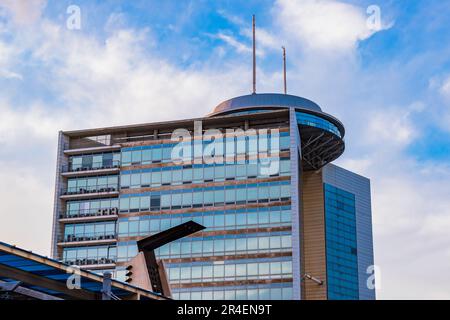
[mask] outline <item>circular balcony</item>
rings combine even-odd
[[[294,111],[300,134],[303,170],[317,170],[332,161],[338,158],[345,150],[345,143],[344,141],[345,129],[342,123],[334,117],[322,111],[320,107],[312,101],[301,97],[284,94],[274,94],[266,93],[262,94],[254,94],[237,97],[223,102],[216,107],[213,112],[208,115],[209,117],[243,115],[286,109]]]

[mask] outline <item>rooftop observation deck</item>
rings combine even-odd
[[[285,94],[266,93],[260,94],[253,94],[236,97],[220,103],[208,116],[212,118],[222,116],[254,115],[279,110],[294,110],[300,134],[303,165],[304,170],[315,170],[319,169],[328,163],[336,159],[344,152],[345,148],[344,138],[345,134],[345,129],[342,123],[336,118],[326,113],[313,101],[297,96]]]

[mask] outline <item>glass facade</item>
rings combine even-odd
[[[331,132],[341,138],[341,134],[337,126],[329,121],[324,119],[320,117],[309,113],[301,112],[297,111],[296,113],[297,123],[303,125],[317,127]],[[246,115],[250,115],[255,113],[270,112],[274,109],[253,109],[251,110],[242,111],[238,112],[234,112],[227,115],[228,116]]]
[[[278,181],[271,183],[246,184],[236,185],[230,185],[213,187],[188,189],[174,189],[170,190],[121,195],[119,205],[120,213],[147,211],[174,210],[179,209],[208,207],[229,205],[286,201],[290,200],[290,186],[289,181]]]
[[[110,239],[115,238],[116,232],[116,225],[114,221],[108,222],[81,223],[75,224],[66,224],[64,233],[65,235],[64,241],[70,242],[71,241],[80,241],[99,240]]]
[[[107,264],[116,263],[117,250],[116,246],[91,246],[87,247],[82,247],[64,248],[63,253],[63,260],[67,263],[71,265],[86,265]]]
[[[292,297],[291,224],[290,191],[290,160],[288,156],[258,160],[242,159],[221,164],[198,164],[183,166],[173,164],[170,158],[174,144],[163,144],[123,148],[121,159],[122,168],[120,178],[120,189],[128,191],[120,193],[119,206],[117,257],[118,263],[127,261],[137,253],[136,238],[156,233],[190,220],[200,223],[206,227],[202,236],[187,237],[166,245],[156,250],[157,257],[165,260],[174,298],[191,299],[225,298],[230,299],[248,298],[287,299]],[[254,151],[249,142],[252,137],[242,136],[231,139],[234,144],[233,155],[253,155]],[[270,161],[278,161],[279,169],[275,174],[263,174],[262,168]],[[290,143],[288,132],[280,132],[280,150],[288,151]],[[251,282],[269,281],[274,284],[258,285]],[[123,270],[117,270],[118,278],[125,276]],[[233,286],[225,285],[235,281]],[[213,263],[209,257],[215,257]],[[138,168],[133,166],[148,166]]]
[[[300,112],[296,112],[297,123],[301,125],[303,125],[315,127],[323,129],[328,131],[336,135],[341,138],[341,134],[337,126],[332,123],[329,121],[317,116],[311,114]]]
[[[173,264],[169,264],[169,279],[174,286],[178,283],[198,283],[220,281],[242,281],[259,279],[286,278],[292,278],[292,264],[290,256],[280,258],[257,259],[237,260],[227,260],[219,263],[210,261]]]
[[[292,283],[274,283],[269,285],[228,286],[224,287],[215,286],[213,287],[207,287],[185,288],[177,290],[173,293],[174,299],[189,300],[292,300]]]
[[[78,217],[94,215],[117,214],[118,212],[119,202],[118,198],[108,198],[104,199],[99,199],[81,200],[67,201],[65,215],[69,217]]]
[[[283,252],[290,252],[292,245],[290,232],[272,232],[270,233],[247,233],[213,236],[206,236],[199,238],[194,237],[179,240],[161,247],[155,250],[157,256],[164,259],[173,258],[186,258],[197,257],[220,256],[229,256],[241,254]],[[136,241],[130,241],[126,242],[120,242],[118,246],[118,261],[127,261],[135,255],[137,250],[136,245]]]
[[[123,237],[144,236],[150,234],[157,233],[186,222],[192,220],[204,226],[209,230],[230,230],[256,228],[261,228],[287,226],[291,226],[291,211],[290,206],[274,206],[270,207],[249,208],[239,209],[196,212],[177,214],[149,215],[145,215],[133,217],[119,218],[118,227],[118,236]]]
[[[326,249],[328,294],[328,299],[339,300],[343,299],[348,300],[359,298],[358,286],[358,269],[357,250],[356,227],[355,195],[328,184],[324,184],[325,204]]]
[[[262,167],[265,166],[260,162],[255,162],[244,161],[243,163],[233,164],[194,165],[182,166],[170,166],[159,168],[153,168],[121,171],[121,189],[133,188],[154,187],[169,185],[178,185],[196,183],[215,182],[219,182],[235,180],[245,180],[251,178],[266,178],[270,175],[263,173]],[[289,158],[284,158],[278,159],[274,158],[266,161],[279,161],[279,172],[270,176],[288,176],[290,164]]]
[[[159,144],[122,148],[121,159],[121,165],[122,167],[134,165],[143,165],[155,163],[171,163],[172,161],[171,157],[173,148],[177,143],[167,143],[163,144]],[[232,153],[235,155],[256,154],[256,150],[254,150],[254,146],[251,142],[257,141],[254,137],[249,135],[247,136],[243,135],[237,137],[227,138],[217,142],[218,144],[221,142],[227,153]],[[289,150],[290,141],[288,132],[279,132],[279,150]],[[270,148],[270,134],[267,135],[268,148]],[[194,143],[191,144],[191,154],[194,155]],[[211,142],[205,141],[203,143],[203,149]]]
[[[281,130],[278,149],[284,152],[283,157],[265,156],[253,159],[256,151],[250,141],[256,136],[246,135],[224,139],[224,150],[231,151],[226,143],[233,143],[232,158],[227,157],[223,163],[183,165],[176,165],[171,158],[175,143],[147,144],[122,148],[120,152],[107,152],[95,154],[86,154],[69,157],[69,171],[82,171],[115,167],[120,160],[120,174],[103,174],[96,176],[83,176],[82,172],[76,177],[68,177],[65,193],[74,195],[107,191],[119,191],[119,195],[95,199],[66,200],[64,211],[64,217],[80,218],[117,214],[119,218],[115,221],[65,223],[62,241],[68,245],[63,249],[62,257],[67,263],[83,265],[119,263],[113,271],[118,280],[125,280],[124,264],[137,254],[137,240],[191,220],[207,227],[200,235],[184,238],[159,248],[155,252],[158,258],[165,259],[169,278],[175,298],[190,299],[220,299],[290,299],[292,295],[292,245],[291,232],[289,132]],[[71,242],[86,241],[114,240],[118,242],[107,245],[68,246]],[[275,173],[264,174],[264,167],[275,161],[279,164]],[[208,147],[210,142],[203,142],[203,147]]]
[[[110,152],[106,153],[101,153],[78,155],[69,157],[69,163],[68,170],[69,172],[90,170],[99,169],[111,168],[120,166],[120,152]]]
[[[86,193],[103,192],[118,191],[119,181],[119,176],[115,175],[109,175],[107,176],[101,176],[73,178],[69,178],[67,184],[67,188],[63,192],[66,194],[77,194]]]

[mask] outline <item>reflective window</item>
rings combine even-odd
[[[73,241],[81,241],[100,240],[111,239],[115,238],[115,222],[98,222],[94,223],[68,224],[65,225],[64,230],[64,241],[70,242]]]
[[[157,187],[170,184],[177,185],[190,183],[219,182],[227,180],[244,180],[250,178],[267,178],[268,174],[263,174],[265,171],[261,169],[264,165],[260,163],[256,164],[248,164],[201,165],[185,166],[183,167],[179,166],[159,168],[155,168],[127,171],[121,171],[121,189],[149,187]],[[275,159],[279,164],[279,170],[278,174],[273,174],[270,176],[289,176],[290,170],[290,160],[283,158],[281,160]]]
[[[162,144],[123,148],[121,151],[121,165],[126,166],[155,163],[167,163],[172,162],[171,156],[172,150],[176,144],[174,143],[170,143],[168,144]],[[215,150],[217,155],[225,155],[226,150],[230,156],[236,157],[240,155],[251,154],[256,154],[258,150],[258,136],[254,135],[252,136],[246,135],[248,136],[235,136],[226,138],[225,143],[215,145]],[[289,132],[283,131],[276,136],[280,138],[277,144],[280,150],[289,150]],[[187,156],[186,160],[192,155],[194,155],[193,144],[190,147],[190,155],[182,155]],[[203,145],[202,146],[204,150],[212,141],[202,141]],[[273,137],[269,133],[267,138],[269,145]]]
[[[109,192],[118,190],[118,185],[119,177],[116,175],[109,175],[107,176],[99,176],[75,178],[69,178],[67,184],[67,189],[63,190],[64,194],[77,194],[95,192]]]
[[[63,253],[63,261],[68,264],[73,265],[83,265],[106,264],[115,263],[117,255],[116,246],[93,246],[91,247],[84,247],[64,248]]]
[[[262,285],[235,286],[225,287],[205,287],[203,288],[199,287],[187,289],[173,289],[172,291],[174,299],[192,300],[268,300],[292,300],[292,284],[288,283],[285,284],[281,283],[280,284]]]
[[[324,184],[325,198],[326,239],[328,293],[329,299],[358,299],[359,295],[357,251],[355,197],[354,194],[345,191],[328,184]]]
[[[290,200],[290,186],[289,181],[276,182],[241,185],[233,185],[221,187],[199,188],[192,189],[172,190],[134,194],[124,194],[120,196],[120,213],[143,211],[149,211],[149,206],[148,204],[151,198],[151,209],[152,211],[213,206],[221,206],[227,204],[264,203],[271,202],[286,201]]]
[[[287,252],[292,249],[291,240],[291,236],[289,232],[275,232],[273,233],[260,233],[233,235],[227,235],[219,237],[204,237],[203,239],[193,238],[182,239],[164,246],[157,249],[156,253],[159,258],[176,258],[202,256],[226,256],[246,253],[283,252]],[[137,250],[136,241],[130,241],[128,242],[121,242],[118,244],[119,248],[118,261],[127,261],[132,258]],[[133,227],[133,231],[137,229]],[[269,242],[271,246],[268,246]]]
[[[72,172],[73,171],[81,171],[97,169],[103,169],[119,167],[120,165],[120,152],[108,152],[110,153],[88,154],[78,155],[69,157],[69,165],[66,171]]]
[[[73,217],[87,216],[94,215],[101,215],[118,214],[119,201],[117,198],[113,199],[107,198],[102,199],[97,199],[74,201],[68,201],[66,205],[66,216]]]
[[[310,126],[320,128],[328,131],[338,136],[339,137],[341,137],[341,134],[337,126],[332,123],[329,121],[315,115],[300,112],[296,112],[296,115],[298,124]]]

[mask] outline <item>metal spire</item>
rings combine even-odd
[[[286,71],[286,51],[284,46],[282,47],[283,53],[283,68],[284,84],[284,94],[287,94],[287,88]]]
[[[256,94],[256,39],[255,30],[256,26],[255,19],[255,15],[252,16],[252,21],[253,39],[253,94]]]

